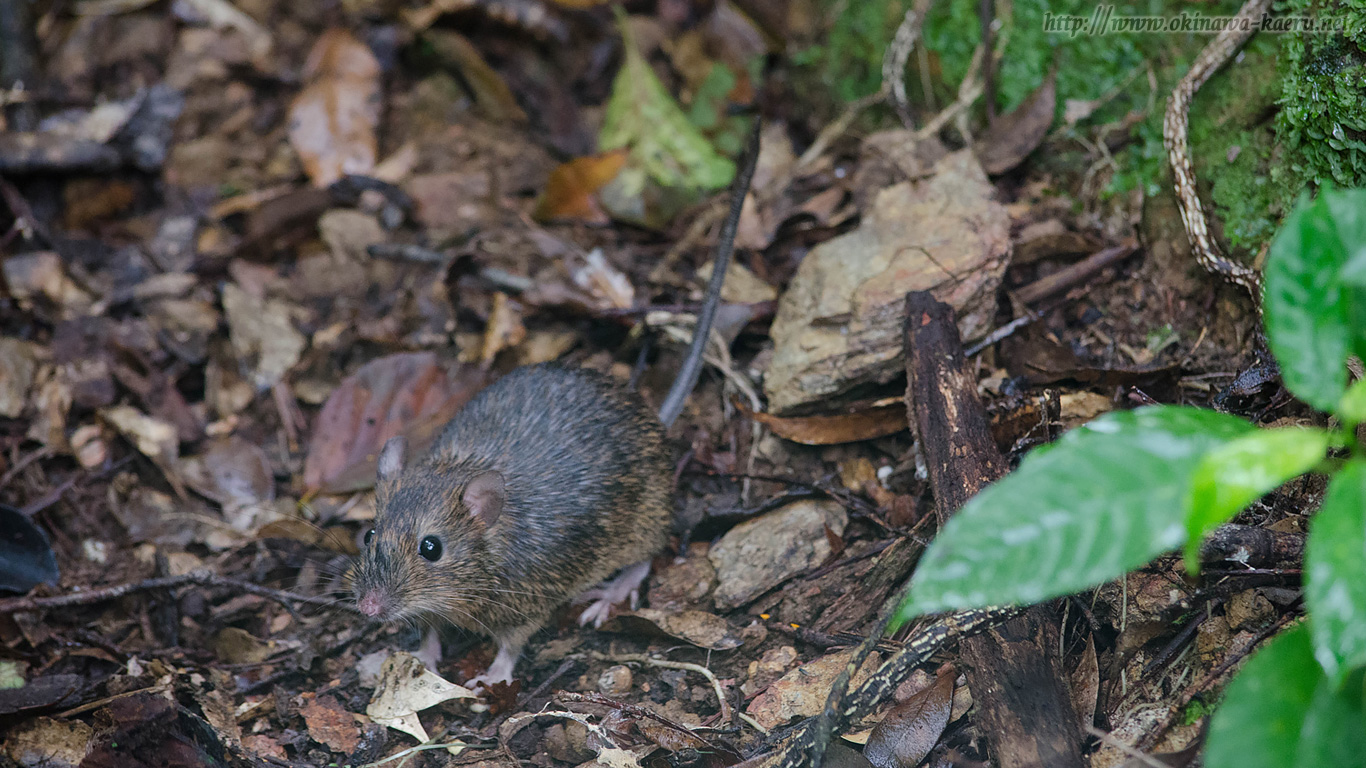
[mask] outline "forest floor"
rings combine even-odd
[[[947,103],[916,106],[908,128],[887,108],[834,127],[811,112],[793,68],[778,54],[765,76],[757,64],[791,21],[762,16],[763,3],[660,2],[629,7],[630,57],[611,9],[535,2],[289,3],[276,0],[34,3],[0,41],[30,73],[25,89],[0,90],[0,509],[18,544],[0,541],[1,588],[33,598],[0,599],[0,766],[367,765],[403,753],[387,765],[733,765],[782,743],[793,725],[822,711],[827,691],[935,531],[934,499],[906,418],[901,306],[907,291],[930,290],[954,307],[997,446],[1010,460],[1103,412],[1154,402],[1211,406],[1243,371],[1255,373],[1220,405],[1264,424],[1312,418],[1271,380],[1256,381],[1258,315],[1247,294],[1203,272],[1193,259],[1170,190],[1105,193],[1113,153],[1135,123],[1063,122],[1051,81],[989,128],[978,108],[954,118]],[[356,612],[343,577],[374,517],[374,461],[385,438],[401,432],[420,445],[478,389],[515,366],[556,359],[609,372],[657,407],[679,367],[716,246],[731,163],[754,113],[764,116],[762,148],[718,322],[723,341],[668,440],[676,461],[676,531],[649,578],[639,610],[623,604],[601,629],[580,628],[572,605],[530,641],[513,681],[474,701],[431,693],[441,682],[393,673],[424,641],[420,627],[371,624]],[[1298,561],[1214,567],[1195,583],[1168,557],[1120,581],[1057,604],[1062,656],[1092,766],[1122,765],[1131,755],[1118,742],[1184,766],[1230,668],[1298,607]],[[839,732],[840,759],[854,762],[875,721],[901,717],[899,765],[980,765],[991,746],[952,651],[913,675],[874,716]],[[1307,479],[1265,499],[1238,520],[1296,544],[1317,488]],[[436,674],[456,685],[484,670],[495,651],[487,638],[450,632]],[[637,151],[599,151],[614,131]],[[972,345],[1020,317],[1013,331],[977,350]],[[885,639],[884,657],[916,630],[911,625]],[[379,700],[417,715],[384,719]]]

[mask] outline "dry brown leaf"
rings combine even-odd
[[[730,650],[738,647],[744,643],[725,619],[714,614],[698,611],[683,611],[674,613],[651,609],[641,609],[630,613],[618,614],[602,627],[606,631],[619,631],[631,634],[661,633],[709,650]]]
[[[298,361],[306,345],[306,338],[296,330],[292,322],[290,306],[279,300],[258,298],[235,283],[229,283],[223,287],[222,301],[229,327],[229,336],[234,351],[240,361],[254,364],[253,384],[258,392],[269,388],[280,382],[284,376]]]
[[[27,404],[29,391],[33,385],[38,369],[39,361],[46,356],[41,347],[32,343],[12,338],[0,338],[0,417],[13,419],[19,417]]]
[[[210,25],[216,28],[226,28],[235,30],[246,38],[252,62],[259,68],[265,69],[273,44],[270,33],[250,16],[238,9],[228,0],[186,0],[187,5],[207,20]]]
[[[721,291],[721,298],[723,302],[750,304],[777,300],[779,294],[773,286],[759,278],[752,271],[740,264],[732,261],[728,266]],[[709,260],[697,270],[696,279],[704,285],[710,280],[714,262]]]
[[[950,669],[941,674],[933,684],[923,689],[889,711],[871,733],[863,754],[877,768],[913,768],[920,763],[938,741],[949,721],[956,670]]]
[[[237,720],[232,695],[222,688],[214,688],[204,686],[196,688],[193,692],[194,698],[204,716],[205,721],[212,727],[220,741],[230,749],[235,750],[241,743],[242,732]]]
[[[361,489],[373,483],[375,464],[380,450],[389,438],[402,434],[408,438],[410,455],[417,455],[435,438],[438,430],[486,383],[486,375],[474,366],[451,369],[439,365],[434,353],[399,353],[373,360],[345,379],[327,400],[317,418],[305,462],[304,479],[307,489],[340,492]]]
[[[627,309],[633,306],[634,298],[634,289],[627,276],[607,261],[601,250],[595,248],[582,258],[567,257],[566,261],[573,283],[592,297],[599,308],[606,309]]]
[[[334,752],[349,754],[355,750],[360,740],[360,734],[354,717],[331,695],[316,696],[310,693],[305,693],[301,695],[304,700],[299,710],[305,721],[310,738],[317,742],[325,745]]]
[[[210,642],[210,648],[221,661],[232,664],[253,664],[262,662],[271,656],[277,649],[274,643],[262,641],[242,628],[226,627],[217,633]]]
[[[271,737],[263,734],[255,734],[243,738],[242,743],[245,748],[259,757],[274,758],[283,761],[288,760],[288,755],[283,746],[277,741]]]
[[[432,30],[424,34],[424,40],[430,44],[436,53],[456,66],[473,95],[476,104],[486,117],[495,122],[526,123],[528,118],[517,102],[511,90],[503,79],[485,60],[473,44],[464,36],[448,30]]]
[[[540,221],[576,220],[598,224],[608,223],[609,217],[596,200],[595,193],[618,175],[628,159],[628,149],[618,149],[596,155],[576,158],[560,165],[550,172],[546,188],[538,200],[533,216]]]
[[[147,416],[131,406],[119,405],[104,409],[99,412],[100,417],[122,435],[135,445],[140,452],[157,461],[165,468],[171,467],[177,458],[179,442],[175,428],[166,422]]]
[[[1074,709],[1078,716],[1079,724],[1083,732],[1093,725],[1098,699],[1100,684],[1098,660],[1095,648],[1094,636],[1088,634],[1086,644],[1076,665],[1069,674],[1069,688]]]
[[[766,728],[775,728],[799,717],[811,717],[822,712],[834,681],[850,662],[857,650],[851,649],[827,655],[792,670],[751,701],[745,711]],[[855,688],[871,676],[880,663],[880,655],[871,652],[851,681],[850,688]]]
[[[522,322],[520,308],[516,302],[511,301],[504,292],[494,292],[492,306],[481,347],[480,356],[481,365],[487,369],[500,351],[518,345],[525,339],[527,331]]]
[[[848,414],[795,417],[779,417],[771,414],[750,411],[744,404],[737,401],[736,405],[743,415],[763,424],[780,437],[807,445],[826,445],[862,441],[896,433],[908,429],[906,409],[902,404],[883,406]]]
[[[17,764],[26,768],[76,768],[89,753],[94,735],[94,728],[80,720],[60,721],[45,717],[37,717],[25,723],[18,724],[9,731],[4,746],[5,755]]]
[[[266,454],[260,447],[242,438],[233,436],[213,441],[201,455],[186,458],[181,464],[181,474],[190,487],[227,509],[273,501],[275,497],[274,477]]]
[[[320,546],[335,552],[353,556],[359,554],[354,538],[344,527],[336,526],[321,528],[317,525],[302,519],[285,517],[267,523],[256,530],[256,538],[261,539],[286,539],[300,542],[312,546]]]
[[[1038,147],[1046,136],[1053,122],[1056,104],[1056,71],[1052,71],[1041,86],[1013,111],[1000,117],[976,146],[975,151],[988,174],[997,175],[1013,169]]]
[[[0,264],[6,286],[11,296],[23,305],[41,296],[51,301],[61,309],[64,318],[72,318],[86,313],[93,303],[93,297],[67,275],[60,256],[55,251],[40,251],[6,257]]]
[[[380,65],[371,51],[348,31],[332,28],[321,35],[311,51],[304,69],[305,78],[311,82],[291,104],[289,138],[315,187],[326,187],[347,174],[368,174],[376,163],[376,133],[381,109]]]
[[[418,712],[454,698],[475,698],[474,692],[445,680],[429,670],[411,654],[399,652],[385,660],[376,689],[365,713],[379,724],[408,733],[424,743],[428,741],[428,735],[417,716]]]

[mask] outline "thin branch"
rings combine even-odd
[[[303,596],[215,574],[207,570],[197,570],[183,575],[151,578],[136,582],[48,597],[19,597],[0,600],[0,615],[38,611],[111,601],[133,593],[176,588],[191,584],[208,587],[222,587],[256,595],[279,603],[294,615],[294,605],[335,605],[333,598]]]

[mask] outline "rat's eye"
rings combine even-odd
[[[373,541],[375,532],[374,528],[369,528],[366,532],[364,536],[364,545],[367,547],[371,546]]]
[[[419,554],[430,562],[437,562],[441,557],[443,548],[440,539],[435,536],[427,536],[420,541],[419,548]]]

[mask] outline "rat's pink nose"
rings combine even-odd
[[[367,616],[374,617],[378,617],[384,614],[386,610],[385,602],[382,598],[378,590],[371,590],[362,595],[358,602],[358,608],[361,613]]]

